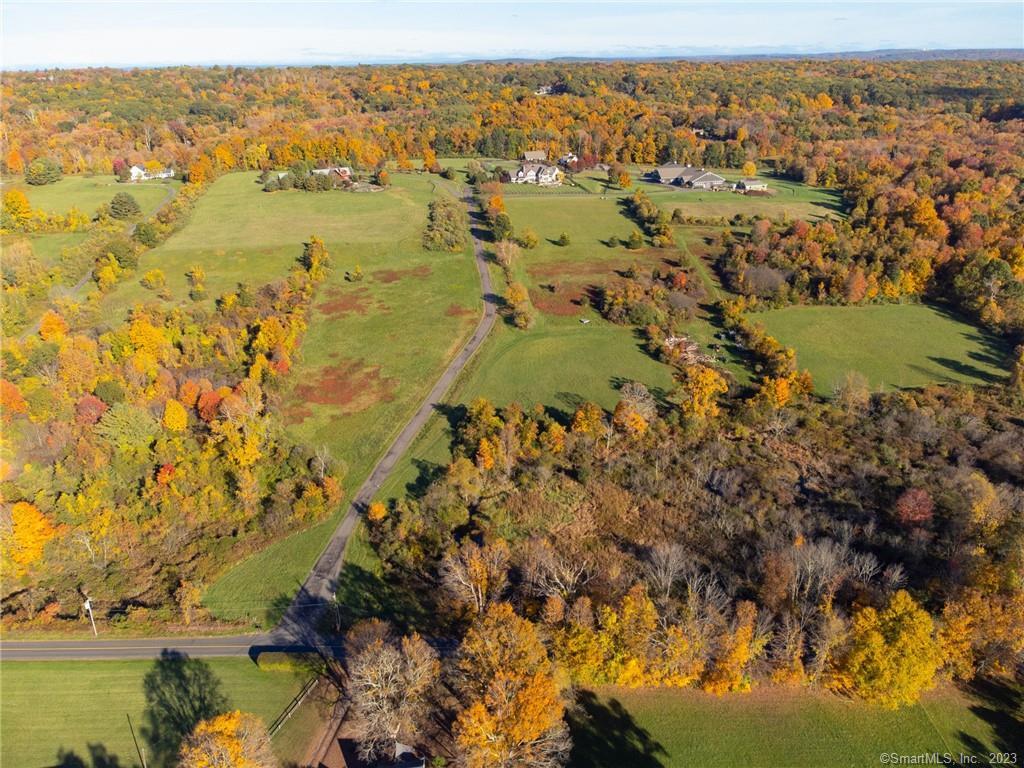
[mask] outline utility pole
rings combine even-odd
[[[83,608],[88,612],[94,636],[98,636],[98,633],[96,627],[90,598],[86,598]]]
[[[144,751],[140,748],[130,716],[127,712],[126,716],[136,749],[143,767],[144,768],[148,768]]]

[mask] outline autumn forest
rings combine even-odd
[[[803,689],[892,712],[915,706],[932,690],[1019,689],[1024,661],[1024,65],[1019,61],[845,61],[490,63],[435,66],[101,69],[4,73],[0,134],[3,270],[0,480],[4,633],[67,638],[85,629],[84,598],[115,634],[243,632],[272,629],[297,588],[283,583],[277,604],[223,585],[307,571],[365,480],[492,305],[496,324],[395,470],[397,479],[362,505],[335,593],[338,607],[317,617],[317,631],[338,653],[289,662],[322,680],[321,698],[347,703],[346,727],[362,765],[393,755],[397,741],[450,766],[582,766],[580,711],[588,691],[693,689],[724,697]],[[205,740],[227,739],[260,767],[276,760],[252,715],[217,711],[168,754],[182,765],[205,765]],[[657,167],[672,163],[710,169],[751,189],[702,193],[657,183]],[[566,179],[551,190],[512,182],[525,152],[541,153]],[[840,342],[809,342],[792,328],[815,311],[836,317]],[[863,329],[876,311],[924,322],[883,343]],[[991,746],[1011,751],[1024,729],[1018,711]],[[883,352],[909,358],[920,340],[937,346],[920,365],[882,362]],[[479,299],[474,247],[495,293]],[[593,347],[574,347],[585,334],[607,334]]]

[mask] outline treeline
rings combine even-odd
[[[741,693],[763,685],[814,686],[891,707],[909,704],[941,680],[1015,675],[1024,657],[1024,606],[1020,554],[1024,539],[1024,436],[1018,415],[1024,400],[1024,349],[1010,385],[983,390],[938,388],[875,395],[857,378],[848,380],[833,403],[796,398],[782,408],[762,398],[729,399],[722,390],[693,392],[684,385],[700,373],[684,369],[679,389],[657,399],[640,384],[626,384],[614,413],[583,403],[571,417],[476,400],[454,428],[453,459],[416,498],[371,506],[367,520],[390,585],[422,608],[399,614],[406,627],[457,640],[459,650],[438,662],[432,651],[414,654],[430,665],[427,686],[402,700],[433,715],[403,719],[399,737],[472,763],[515,745],[541,764],[557,764],[565,749],[562,722],[539,715],[525,698],[530,685],[543,686],[547,711],[559,717],[577,685],[696,687],[715,694]],[[367,753],[386,750],[395,736],[382,728],[378,697],[360,687],[349,688]],[[385,646],[409,655],[419,639],[396,640],[393,630],[374,624],[390,640],[356,653],[358,669],[378,668]],[[475,656],[482,643],[489,650],[486,662]]]
[[[2,529],[5,573],[3,599],[8,620],[49,620],[78,617],[83,596],[89,596],[100,614],[125,620],[189,623],[197,614],[201,585],[229,560],[281,533],[323,518],[341,496],[340,478],[328,455],[314,453],[288,442],[271,407],[306,327],[313,293],[326,274],[329,258],[321,240],[313,237],[286,279],[256,288],[244,285],[217,297],[214,307],[165,308],[155,304],[135,306],[124,323],[80,325],[52,310],[44,315],[37,334],[3,345],[4,378],[0,382],[5,433],[18,447],[19,472],[4,467]]]

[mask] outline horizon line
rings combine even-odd
[[[589,62],[597,63],[745,59],[855,58],[873,55],[907,54],[909,60],[916,54],[950,54],[949,58],[956,59],[956,54],[999,54],[998,59],[1013,61],[1024,60],[1024,45],[1017,47],[956,47],[952,48],[902,47],[828,50],[805,50],[782,48],[725,49],[720,52],[691,52],[618,54],[608,53],[579,53],[494,56],[446,56],[442,54],[425,54],[423,58],[379,57],[368,59],[325,59],[316,61],[278,60],[163,62],[84,64],[68,62],[26,67],[7,67],[0,64],[0,72],[45,72],[57,70],[147,69],[239,67],[246,68],[296,68],[425,65],[430,66],[450,66],[459,64]]]

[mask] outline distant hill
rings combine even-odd
[[[624,61],[670,61],[674,60],[707,61],[792,60],[796,59],[819,60],[872,60],[897,61],[970,60],[1024,61],[1024,48],[1018,49],[884,49],[868,51],[824,52],[817,53],[775,52],[726,54],[722,53],[686,53],[650,55],[586,56],[569,56],[546,58],[471,59],[463,63],[480,63],[486,61],[499,63],[564,62]]]

